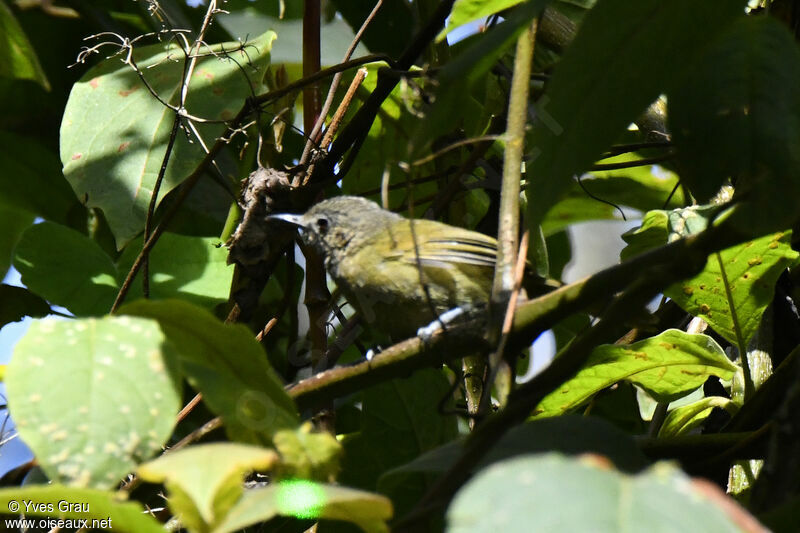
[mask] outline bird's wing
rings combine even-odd
[[[419,246],[419,258],[423,265],[430,264],[431,266],[452,263],[466,264],[494,268],[496,263],[496,256],[497,252],[496,243],[489,243],[479,240],[461,237],[450,239],[434,239],[428,240]]]
[[[394,259],[398,259],[406,262],[419,264],[438,268],[447,268],[455,264],[494,268],[496,261],[497,249],[496,240],[480,233],[431,221],[414,221],[418,225],[413,233],[409,229],[407,235],[399,236],[399,241],[408,244],[394,254]]]

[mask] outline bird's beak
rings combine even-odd
[[[303,216],[299,214],[277,214],[273,215],[270,215],[265,218],[268,220],[279,220],[291,224],[300,228],[304,228],[305,224],[303,221]]]

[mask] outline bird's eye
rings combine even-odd
[[[316,224],[320,233],[320,234],[324,234],[327,232],[329,224],[327,219],[323,218],[319,218],[318,220],[317,218]]]

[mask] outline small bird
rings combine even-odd
[[[382,208],[372,201],[352,196],[339,196],[319,202],[303,214],[281,214],[268,216],[302,228],[302,240],[325,258],[325,267],[347,299],[364,318],[395,340],[412,337],[420,327],[431,323],[446,312],[457,308],[475,310],[487,307],[490,297],[497,252],[496,239],[477,232],[426,219],[408,219]]]

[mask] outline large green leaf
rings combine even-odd
[[[4,284],[0,284],[0,328],[9,323],[18,321],[27,316],[36,318],[40,318],[50,314],[50,306],[43,299],[24,288]]]
[[[724,352],[712,338],[705,335],[692,335],[679,330],[669,329],[657,336],[646,339],[630,345],[602,345],[595,348],[583,368],[572,378],[542,400],[533,413],[537,416],[554,416],[579,406],[596,393],[619,381],[626,380],[639,385],[660,401],[670,402],[701,386],[709,376],[715,375],[723,379],[730,379],[738,367],[728,360]]]
[[[50,302],[65,307],[77,315],[99,315],[108,311],[118,291],[117,270],[112,261],[96,242],[74,230],[54,223],[46,222],[30,227],[23,235],[16,248],[14,265],[21,274],[23,283],[30,289]]]
[[[570,186],[572,176],[583,172],[601,152],[619,137],[642,110],[682,74],[688,65],[719,32],[744,13],[744,1],[710,0],[700,3],[693,0],[600,0],[587,14],[575,39],[569,47],[537,105],[537,117],[527,143],[531,161],[526,172],[530,178],[528,207],[534,223],[540,220]]]
[[[170,233],[164,233],[150,255],[149,267],[151,276],[150,287],[150,298],[156,299],[179,298],[203,307],[210,308],[228,299],[234,270],[232,265],[227,264],[228,251],[221,244],[219,239],[212,238],[184,236]],[[137,238],[125,250],[117,263],[120,286],[141,249],[141,239]],[[133,300],[142,294],[141,283],[134,283],[128,295],[128,299]]]
[[[264,487],[247,491],[230,511],[224,522],[215,529],[214,533],[223,533],[239,531],[251,524],[268,520],[278,515],[295,517],[305,519],[346,521],[357,525],[364,531],[370,533],[381,533],[390,531],[385,522],[392,517],[392,502],[381,495],[350,489],[342,486],[321,484],[304,481],[284,481]]]
[[[791,225],[797,214],[795,198],[800,192],[796,177],[800,171],[800,86],[800,52],[793,37],[782,24],[772,17],[747,17],[732,25],[712,46],[686,77],[686,81],[669,93],[669,118],[678,152],[682,180],[701,202],[711,198],[728,177],[736,178],[737,194],[742,194],[761,213],[757,218],[748,213],[746,223],[750,228],[759,227],[778,221],[778,229]]]
[[[171,510],[181,519],[182,524],[194,531],[209,531],[220,523],[243,494],[242,479],[246,473],[255,470],[264,471],[270,468],[279,458],[274,450],[232,443],[214,443],[193,446],[171,453],[139,466],[137,473],[143,480],[155,483],[164,483],[169,492],[168,502]]]
[[[785,269],[796,263],[800,254],[792,249],[790,244],[791,232],[769,235],[725,250],[709,257],[705,267],[697,276],[668,288],[664,293],[689,313],[702,318],[718,333],[735,345],[740,341],[746,344],[758,329],[764,310],[772,301],[776,281]]]
[[[638,475],[621,474],[601,461],[568,459],[555,453],[517,458],[493,465],[480,473],[459,491],[447,512],[448,532],[502,531],[508,533],[535,531],[613,533],[621,531],[658,531],[662,533],[681,533],[687,531],[720,532],[732,533],[741,531],[734,518],[726,514],[726,508],[706,494],[675,466],[661,463]]]
[[[427,481],[421,476],[401,476],[387,481],[386,485],[378,485],[378,478],[388,469],[410,461],[422,453],[454,439],[458,435],[455,416],[443,415],[438,406],[449,394],[450,386],[440,370],[428,370],[416,373],[408,379],[396,380],[369,388],[363,394],[361,432],[344,440],[345,453],[342,473],[338,479],[344,484],[368,490],[378,489],[385,494],[390,494],[397,508],[405,511],[423,492]]]
[[[165,338],[156,321],[136,318],[111,316],[98,319],[64,320],[46,319],[34,322],[15,348],[5,379],[10,410],[22,439],[33,451],[39,464],[51,480],[81,487],[109,488],[115,486],[139,462],[157,453],[171,434],[180,405],[181,388],[168,369],[165,358]]]
[[[4,148],[0,153],[0,209],[4,206],[17,209],[24,208],[30,212],[55,222],[66,223],[71,210],[79,206],[74,193],[62,175],[61,164],[56,154],[37,140],[6,131],[0,131],[0,143]]]
[[[127,494],[117,494],[106,491],[49,484],[51,485],[29,485],[21,487],[5,488],[0,490],[0,506],[6,515],[6,510],[12,512],[8,514],[23,514],[39,526],[31,529],[46,531],[56,527],[55,517],[73,522],[64,524],[60,527],[78,530],[82,527],[90,529],[137,533],[164,533],[164,527],[137,502],[126,501]],[[49,517],[43,523],[31,517]],[[16,505],[19,511],[12,511]]]
[[[67,308],[77,315],[103,314],[110,308],[123,281],[139,251],[134,242],[124,251],[117,267],[95,241],[70,228],[53,223],[45,222],[31,227],[24,233],[16,249],[14,264],[19,271],[26,286],[49,301]],[[190,237],[164,233],[150,255],[150,295],[154,300],[179,297],[198,305],[211,307],[227,299],[234,268],[226,264],[227,251],[219,246],[216,238]],[[132,299],[141,294],[141,283],[135,282],[128,297]]]
[[[479,463],[478,468],[483,468],[489,465],[509,458],[527,454],[535,454],[557,451],[568,455],[597,454],[607,457],[620,469],[633,472],[640,470],[649,464],[647,457],[642,453],[631,435],[624,432],[616,426],[598,417],[588,417],[568,414],[563,416],[532,420],[510,429],[484,457]],[[411,473],[443,473],[455,463],[463,449],[464,440],[450,442],[423,454],[408,463],[387,471],[383,476],[382,482],[385,483],[393,477]]]
[[[0,0],[0,77],[23,79],[28,79],[36,81],[49,90],[50,86],[34,50],[21,27],[8,7]]]
[[[12,254],[15,247],[23,232],[32,224],[34,217],[31,213],[25,210],[0,205],[0,225],[3,229],[0,233],[0,280],[4,278],[11,264]]]
[[[175,300],[150,301],[140,300],[121,307],[119,313],[157,319],[169,340],[177,350],[182,370],[191,384],[201,392],[208,407],[223,418],[229,438],[240,442],[258,444],[269,444],[274,433],[281,429],[295,427],[299,421],[294,404],[285,391],[279,378],[268,364],[265,353],[250,331],[245,326],[223,324],[207,311],[183,301]]]
[[[76,193],[87,205],[102,208],[120,249],[142,230],[147,210],[171,129],[174,113],[154,98],[131,67],[112,57],[89,70],[72,89],[61,126],[61,158],[66,176]],[[190,114],[206,119],[217,120],[231,119],[238,111],[247,97],[261,89],[259,82],[269,61],[269,54],[275,34],[268,31],[250,44],[245,51],[228,52],[232,60],[220,59],[221,51],[237,49],[238,43],[227,43],[210,48],[217,53],[198,61],[191,83],[186,108]],[[178,101],[184,54],[175,46],[159,45],[136,47],[133,55],[149,84],[163,101],[174,104]],[[205,155],[198,142],[189,142],[184,134],[180,132],[159,195],[159,200],[190,174]],[[210,144],[225,130],[222,124],[198,124],[198,128],[206,143]],[[243,75],[240,65],[249,61],[260,70]]]

